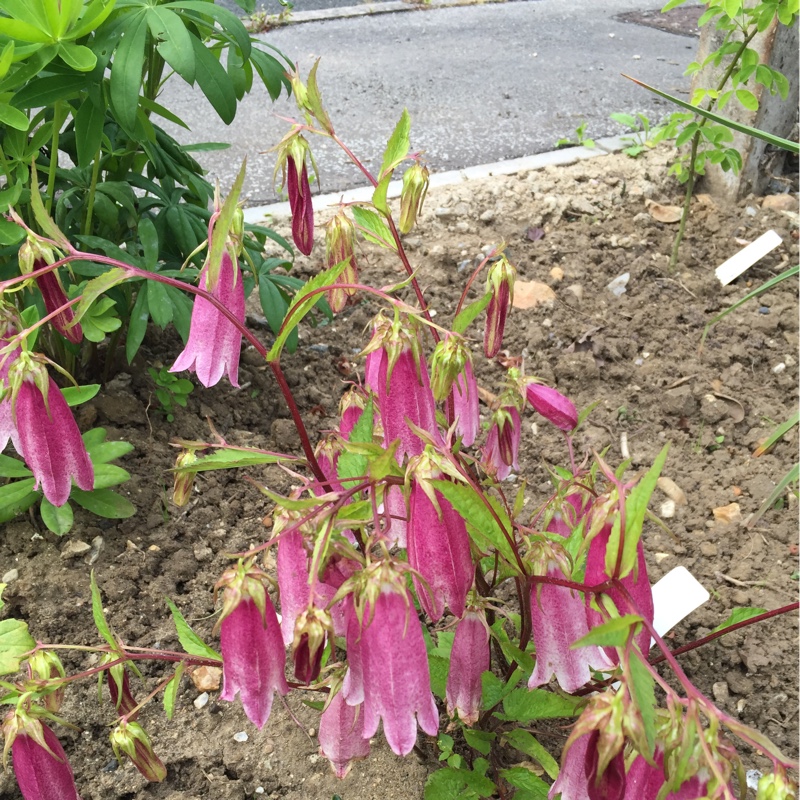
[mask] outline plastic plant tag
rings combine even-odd
[[[678,566],[665,575],[652,587],[654,606],[654,615],[653,626],[661,637],[710,598],[709,593],[691,574],[684,566]]]
[[[723,286],[727,285],[783,242],[781,238],[774,230],[769,230],[727,260],[715,270],[715,274]]]

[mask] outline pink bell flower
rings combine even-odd
[[[581,492],[573,492],[565,497],[560,509],[554,513],[546,528],[548,532],[556,533],[566,538],[570,536],[588,511],[590,504]]]
[[[369,755],[370,749],[369,739],[364,736],[364,716],[362,707],[349,705],[345,700],[342,692],[338,692],[333,698],[322,713],[319,725],[320,754],[328,759],[334,772],[338,778],[345,778],[350,771],[353,761],[365,758]]]
[[[637,569],[622,579],[621,582],[638,607],[638,613],[629,607],[626,599],[619,590],[613,588],[604,594],[612,600],[621,615],[639,613],[652,624],[654,614],[654,608],[652,592],[648,576],[643,547],[641,539],[637,546]],[[609,578],[605,570],[606,551],[612,528],[606,524],[590,543],[584,580],[587,586],[596,586],[606,582]],[[636,635],[635,640],[642,655],[646,657],[650,649],[651,637],[646,627],[642,625],[642,630]],[[587,595],[587,619],[590,627],[595,627],[604,623],[606,619],[601,612],[591,607]],[[615,648],[607,647],[603,650],[612,664],[618,663],[618,655]]]
[[[447,713],[452,717],[458,716],[466,725],[474,725],[478,720],[481,708],[482,686],[481,675],[490,668],[489,632],[483,611],[468,609],[457,625],[450,657],[450,664],[446,688]]]
[[[189,337],[186,345],[169,372],[188,370],[196,373],[199,381],[207,388],[216,385],[225,371],[231,384],[238,388],[238,373],[242,333],[235,325],[207,300],[197,295],[194,302]],[[222,256],[218,279],[215,286],[208,287],[208,264],[203,267],[200,277],[200,288],[208,291],[243,324],[245,320],[245,304],[243,280],[235,261],[227,251]]]
[[[578,414],[574,405],[569,399],[553,388],[534,382],[529,382],[526,387],[526,396],[528,401],[536,411],[561,430],[567,432],[571,431],[578,425]]]
[[[275,692],[285,695],[288,689],[284,673],[285,651],[277,616],[264,584],[265,575],[252,565],[240,562],[238,566],[227,571],[217,584],[217,588],[225,587],[223,611],[220,622],[220,641],[223,660],[223,684],[220,699],[232,702],[239,694],[247,717],[261,730],[269,717]]]
[[[476,440],[480,426],[478,386],[470,363],[467,363],[463,372],[456,377],[451,394],[454,406],[455,428],[456,432],[462,439],[462,444],[466,447],[471,447]]]
[[[657,800],[659,793],[665,782],[663,767],[664,756],[662,748],[656,747],[655,754],[656,767],[648,764],[642,756],[637,754],[633,761],[627,774],[627,782],[625,800]],[[683,782],[677,792],[669,792],[663,800],[693,800],[706,796],[706,783],[696,775]]]
[[[350,615],[347,638],[349,666],[354,675],[345,698],[350,705],[357,705],[363,699],[364,726],[363,735],[367,740],[374,736],[381,721],[387,742],[397,755],[407,755],[415,745],[417,721],[424,732],[435,736],[439,726],[438,712],[431,692],[427,655],[420,622],[415,613],[412,598],[404,586],[402,576],[387,574],[367,589],[368,595],[374,599],[365,601],[361,621],[353,610]],[[342,691],[347,688],[347,677]]]
[[[430,480],[445,477],[424,454],[409,466],[412,476],[407,534],[407,549],[409,565],[415,570],[414,583],[421,606],[433,621],[440,619],[446,606],[455,617],[461,617],[464,612],[466,596],[473,582],[474,570],[470,550],[469,537],[464,520],[441,493],[435,490]]]
[[[309,606],[310,592],[308,566],[308,555],[305,549],[302,534],[298,529],[280,535],[277,547],[276,567],[280,598],[281,620],[280,624],[284,645],[289,646],[293,641],[296,618]]]
[[[519,413],[514,406],[503,406],[495,413],[483,452],[487,464],[494,468],[497,480],[504,480],[513,471],[519,471],[518,457],[521,434],[521,422]]]
[[[600,761],[598,749],[599,732],[596,730],[578,737],[570,746],[563,757],[561,770],[548,795],[551,800],[560,794],[561,800],[625,800],[628,796],[626,792],[626,778],[623,751],[621,750],[612,757],[600,776],[597,775]],[[645,800],[645,798],[637,796],[637,800]]]
[[[80,489],[91,491],[94,485],[93,467],[75,420],[60,390],[42,365],[35,363],[26,355],[19,358],[10,368],[8,378],[11,388],[11,401],[17,439],[15,447],[35,476],[35,489],[41,488],[48,501],[55,506],[63,506],[69,498],[73,478]]]
[[[63,748],[57,736],[45,725],[37,719],[28,718],[18,722],[13,712],[4,723],[4,735],[12,735],[11,750],[14,774],[21,793],[25,800],[80,800],[75,784],[73,773]]]

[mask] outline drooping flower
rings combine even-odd
[[[35,489],[41,488],[48,501],[55,506],[63,506],[69,497],[73,478],[80,489],[91,491],[94,484],[94,469],[74,418],[61,392],[42,364],[36,362],[27,354],[21,354],[9,369],[8,380],[10,386],[13,420],[17,433],[16,447],[35,476]]]
[[[405,235],[410,232],[414,225],[418,216],[421,212],[429,184],[429,171],[427,167],[416,161],[404,172],[400,201],[400,217],[398,227],[401,233]]]
[[[474,570],[470,550],[469,538],[463,518],[430,481],[445,477],[427,451],[410,462],[408,472],[412,476],[409,506],[409,520],[406,540],[409,564],[415,570],[414,583],[421,606],[434,621],[440,619],[446,606],[457,618],[463,615],[467,593],[472,585]]]
[[[462,436],[462,443],[466,446],[472,446],[479,430],[479,402],[477,385],[472,369],[472,359],[470,351],[464,338],[457,334],[449,334],[438,342],[431,359],[431,386],[434,398],[438,402],[448,400],[452,405],[456,433]]]
[[[10,712],[4,720],[3,729],[7,752],[10,746],[15,778],[25,800],[80,800],[71,767],[58,737],[42,722],[19,710]]]
[[[540,414],[561,430],[568,432],[574,429],[578,423],[578,415],[575,406],[569,399],[553,388],[532,381],[526,384],[526,397],[531,406]]]
[[[499,408],[493,415],[492,422],[483,451],[485,461],[494,469],[497,480],[504,480],[513,471],[519,471],[518,457],[521,434],[521,421],[519,413],[516,407],[512,405],[506,405]]]
[[[484,353],[487,358],[494,358],[501,348],[508,311],[513,301],[513,291],[516,275],[516,270],[503,255],[489,270],[487,282],[487,292],[491,293],[491,298],[487,310],[484,343]]]
[[[638,611],[630,608],[625,595],[617,589],[613,587],[603,594],[612,600],[621,615],[639,613],[652,624],[654,616],[653,596],[648,576],[643,546],[641,539],[637,546],[637,568],[619,581],[638,607]],[[606,551],[613,527],[609,524],[603,527],[590,543],[586,565],[585,582],[587,586],[597,586],[606,582],[610,578],[605,569]],[[641,653],[646,657],[650,649],[651,635],[643,625],[635,639]],[[587,597],[587,619],[590,627],[595,627],[604,623],[606,619],[600,611],[592,607]],[[618,655],[615,648],[608,647],[603,650],[611,663],[618,663]]]
[[[326,253],[326,265],[329,269],[343,262],[347,264],[336,283],[355,284],[358,280],[358,269],[355,256],[355,227],[342,208],[326,225],[325,247]],[[333,312],[338,313],[345,307],[348,297],[354,295],[358,291],[354,288],[335,288],[327,292],[328,301]]]
[[[407,755],[415,744],[417,723],[430,736],[438,732],[438,713],[430,688],[430,678],[426,651],[420,623],[415,613],[412,599],[405,587],[404,577],[388,561],[375,564],[368,578],[368,583],[360,600],[360,619],[353,603],[347,633],[349,673],[355,673],[345,699],[351,706],[363,702],[364,724],[363,736],[368,739],[374,736],[381,721],[387,741],[396,755]],[[347,677],[342,691],[347,689]]]
[[[664,761],[664,753],[660,747],[656,747],[654,759],[657,765],[650,765],[641,755],[637,754],[633,761],[627,774],[625,800],[657,800],[659,793],[665,782],[663,767]],[[695,775],[682,783],[678,790],[665,795],[664,800],[695,800],[706,796],[706,783]],[[785,795],[777,795],[776,800],[787,797]]]
[[[476,609],[468,609],[458,624],[453,641],[446,690],[446,697],[448,714],[459,717],[466,725],[473,725],[478,720],[481,708],[482,687],[481,674],[490,669],[489,631],[483,611]]]
[[[195,372],[202,385],[208,388],[217,384],[225,372],[231,385],[238,388],[238,372],[242,334],[236,326],[206,299],[196,296],[193,306],[189,337],[185,347],[171,368],[170,372],[185,370]],[[243,324],[245,319],[245,305],[243,281],[238,266],[228,251],[223,253],[217,284],[209,287],[208,263],[203,267],[200,277],[200,288],[208,291]]]
[[[321,715],[318,735],[321,754],[328,759],[334,772],[338,778],[345,778],[350,770],[353,761],[365,758],[369,755],[370,749],[369,739],[364,736],[364,715],[362,705],[349,705],[340,690],[331,700]]]
[[[142,775],[150,782],[162,782],[166,777],[166,768],[153,749],[149,736],[139,723],[123,719],[112,731],[110,735],[111,744],[117,758],[121,761],[121,754],[127,756]]]
[[[477,382],[474,376],[471,364],[468,362],[465,366],[464,371],[456,377],[451,395],[454,406],[454,414],[456,425],[456,433],[462,437],[462,444],[466,447],[472,446],[476,440],[480,427],[479,397]]]
[[[232,702],[239,693],[247,717],[260,729],[270,716],[274,691],[284,695],[289,691],[284,674],[285,652],[279,624],[274,608],[265,587],[266,576],[250,562],[240,562],[237,566],[225,572],[215,588],[224,587],[224,603],[220,622],[220,641],[223,660],[223,685],[220,698]]]
[[[584,598],[577,592],[567,587],[549,583],[533,582],[530,597],[533,638],[536,650],[536,664],[528,684],[530,689],[548,683],[554,674],[561,688],[568,692],[573,692],[587,683],[591,678],[591,667],[604,664],[604,660],[595,646],[572,649],[571,645],[590,632],[584,608]],[[560,546],[548,543],[537,543],[531,548],[532,574],[565,580],[570,576],[569,560]]]
[[[349,388],[341,397],[339,405],[339,434],[348,442],[353,429],[360,418],[367,404],[368,400],[366,394],[362,388],[354,385]]]
[[[435,415],[435,405],[426,363],[422,353],[418,334],[412,320],[399,318],[391,322],[380,316],[375,322],[372,339],[366,349],[365,379],[367,387],[376,395],[384,431],[384,442],[386,447],[396,440],[400,442],[396,455],[401,464],[405,455],[419,455],[424,448],[424,442],[409,426],[408,422],[429,433],[434,438],[438,437]]]
[[[559,509],[553,515],[545,529],[549,532],[556,533],[567,538],[573,533],[574,529],[578,527],[590,508],[590,503],[585,495],[580,492],[572,492],[566,495]]]
[[[303,683],[308,684],[316,680],[320,673],[322,657],[328,635],[333,632],[333,623],[331,615],[325,609],[312,604],[297,616],[295,623],[294,636],[292,642],[292,656],[294,663],[295,677]]]

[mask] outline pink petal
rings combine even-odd
[[[481,675],[490,668],[489,632],[482,612],[467,611],[457,626],[452,646],[446,692],[448,714],[459,717],[465,724],[472,725],[478,720],[481,708],[482,686]]]
[[[590,736],[586,734],[577,738],[562,757],[561,769],[557,779],[550,789],[548,796],[549,800],[554,800],[560,792],[561,800],[589,800],[585,767]]]
[[[578,415],[575,406],[569,399],[553,388],[538,383],[528,383],[526,391],[528,401],[535,410],[563,431],[568,432],[574,429],[578,423]]]
[[[293,641],[296,618],[309,606],[310,592],[308,566],[308,556],[304,547],[302,535],[298,530],[279,536],[276,565],[280,598],[281,620],[280,624],[284,643],[288,647]]]
[[[347,704],[340,691],[322,713],[319,725],[320,753],[329,760],[336,776],[340,778],[345,778],[351,767],[353,760],[366,758],[370,751],[369,740],[363,735],[363,709],[359,706],[354,706]]]
[[[458,375],[453,386],[452,395],[454,406],[454,414],[456,421],[456,433],[462,437],[462,443],[466,448],[473,445],[480,429],[479,404],[478,388],[470,363],[466,363],[464,372]]]
[[[42,725],[44,740],[51,752],[43,748],[31,737],[25,734],[17,735],[11,746],[14,773],[21,792],[25,800],[80,800],[75,784],[72,770],[60,742],[56,736],[46,725]]]

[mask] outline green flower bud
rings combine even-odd
[[[406,234],[411,231],[422,208],[429,184],[429,169],[416,161],[412,166],[407,169],[403,176],[403,183],[400,201],[401,206],[399,228],[401,233]]]

